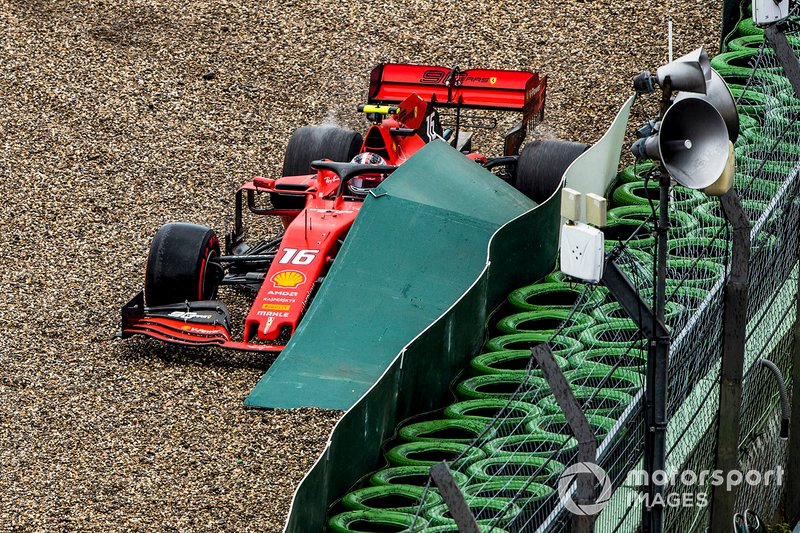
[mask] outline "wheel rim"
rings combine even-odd
[[[217,290],[217,285],[213,271],[213,268],[209,268],[211,262],[212,264],[215,258],[219,257],[218,243],[218,239],[212,238],[208,243],[201,259],[201,263],[198,284],[198,300],[209,300],[215,298]]]

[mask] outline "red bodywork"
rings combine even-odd
[[[283,349],[278,339],[294,332],[312,298],[315,283],[326,275],[363,202],[337,193],[340,185],[340,176],[329,170],[319,170],[316,174],[301,176],[285,176],[276,180],[258,177],[245,183],[237,193],[237,206],[239,210],[244,196],[252,213],[294,217],[288,225],[278,250],[263,280],[245,321],[243,341],[232,340],[225,306],[218,301],[186,303],[147,309],[141,292],[123,308],[122,335],[142,334],[165,341],[196,346],[211,345],[251,351],[277,352]],[[401,165],[427,142],[420,134],[392,134],[393,129],[420,129],[433,106],[522,111],[524,125],[543,110],[546,80],[531,72],[496,70],[477,70],[461,71],[442,67],[387,64],[376,67],[371,73],[369,103],[400,104],[394,113],[367,130],[361,151],[377,153],[393,166]],[[287,185],[306,197],[305,208],[299,211],[257,207],[256,199],[278,192],[286,194]],[[481,154],[473,153],[468,156],[480,164],[488,161]]]

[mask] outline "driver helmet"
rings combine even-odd
[[[365,196],[368,190],[377,186],[387,177],[387,174],[365,174],[356,176],[349,181],[348,186],[349,190],[353,193],[360,196]],[[378,154],[371,152],[362,152],[354,157],[350,163],[370,165],[387,165],[388,163]]]

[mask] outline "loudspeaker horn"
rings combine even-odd
[[[739,115],[736,107],[735,100],[728,86],[720,75],[714,70],[710,68],[711,78],[706,84],[706,89],[705,94],[695,92],[683,91],[677,94],[674,101],[677,102],[686,98],[699,98],[707,101],[715,107],[725,121],[728,132],[728,137],[731,142],[735,143],[739,134]]]
[[[711,78],[710,60],[704,48],[700,47],[694,51],[658,68],[656,72],[656,80],[659,86],[663,87],[665,82],[669,78],[671,89],[677,91],[687,91],[705,94],[706,84]]]
[[[649,157],[661,160],[669,174],[681,185],[694,189],[703,189],[714,183],[722,174],[728,159],[728,131],[725,121],[713,105],[703,99],[694,97],[686,97],[671,105],[658,125],[658,133],[636,142],[631,149],[638,159]]]

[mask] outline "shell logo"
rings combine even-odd
[[[306,278],[304,274],[300,272],[292,270],[285,271],[282,271],[277,273],[270,279],[275,287],[286,288],[295,288],[306,282]]]

